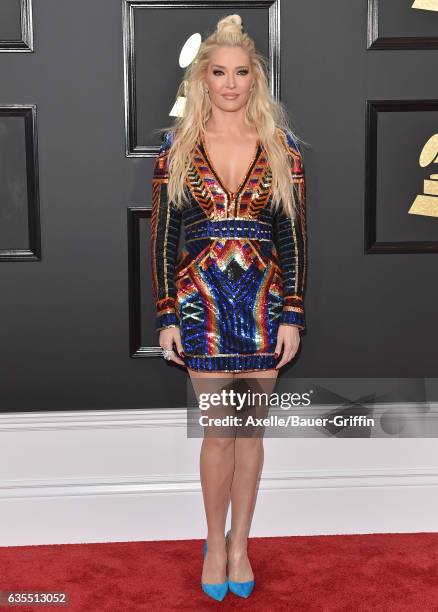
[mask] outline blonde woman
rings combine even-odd
[[[290,127],[284,107],[270,95],[266,61],[256,50],[253,40],[243,30],[240,15],[230,15],[219,21],[216,31],[203,42],[194,61],[187,69],[177,94],[186,98],[184,114],[169,128],[164,128],[161,148],[155,160],[153,180],[153,208],[151,218],[151,251],[152,285],[156,308],[156,326],[164,358],[186,368],[197,393],[208,383],[211,390],[222,388],[223,382],[244,378],[268,392],[273,389],[279,370],[295,356],[300,344],[300,331],[306,328],[303,301],[306,273],[305,183],[304,168],[297,138]],[[249,597],[256,583],[248,555],[248,539],[264,452],[262,435],[221,437],[204,433],[200,459],[200,472],[207,526],[201,581],[203,592],[221,602],[228,590],[242,597]],[[228,505],[232,502],[231,530],[224,536]],[[177,254],[178,238],[184,228],[184,248]]]

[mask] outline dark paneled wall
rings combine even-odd
[[[368,3],[347,1],[279,2],[191,3],[168,2],[163,9],[119,0],[49,0],[33,4],[33,14],[20,23],[16,4],[10,0],[1,11],[0,80],[0,255],[1,411],[17,411],[152,408],[185,405],[187,375],[181,367],[168,365],[158,354],[149,271],[149,222],[152,163],[160,139],[152,130],[170,121],[168,115],[181,74],[177,54],[191,33],[208,34],[222,15],[239,12],[261,51],[270,58],[272,92],[286,103],[298,134],[310,144],[303,149],[306,170],[309,261],[306,306],[308,326],[298,358],[281,375],[295,377],[433,377],[436,371],[437,301],[436,275],[438,218],[407,214],[434,169],[420,166],[418,159],[425,141],[436,132],[438,107],[424,108],[424,102],[436,99],[437,42],[430,33],[431,19],[438,27],[438,12],[384,8],[377,2]],[[379,101],[417,102],[401,111],[379,112]],[[374,242],[398,243],[396,249],[372,249]],[[129,15],[135,19],[135,41],[127,24]],[[378,114],[369,116],[370,100]],[[403,243],[416,243],[406,252]]]

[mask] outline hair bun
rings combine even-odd
[[[219,21],[217,25],[217,31],[220,32],[226,29],[238,29],[241,33],[243,30],[242,23],[242,19],[240,15],[236,14],[232,14],[227,16]]]

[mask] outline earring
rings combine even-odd
[[[204,91],[206,93],[210,92],[209,91],[208,88],[205,88]]]

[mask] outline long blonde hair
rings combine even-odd
[[[206,75],[211,52],[219,46],[228,45],[242,47],[248,54],[254,78],[253,88],[246,107],[245,122],[248,126],[256,127],[258,136],[267,156],[272,175],[271,185],[273,210],[283,204],[284,212],[293,220],[299,205],[297,201],[303,196],[303,189],[294,189],[291,177],[291,160],[287,152],[286,131],[296,141],[305,142],[295,134],[290,125],[285,107],[271,96],[267,74],[267,63],[265,58],[257,52],[253,39],[243,31],[241,16],[235,14],[227,16],[219,21],[215,32],[203,41],[194,60],[186,69],[183,80],[178,87],[177,96],[186,96],[184,114],[176,118],[174,125],[157,130],[159,132],[170,132],[173,141],[168,154],[168,166],[169,176],[167,192],[169,200],[180,209],[189,198],[189,194],[185,190],[185,181],[191,162],[192,151],[201,138],[205,139],[205,127],[211,115],[211,103],[208,95],[204,93],[203,79]],[[300,148],[294,147],[298,152]]]

